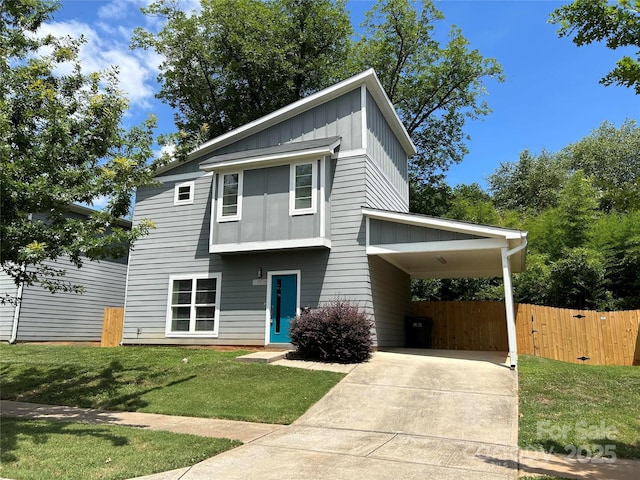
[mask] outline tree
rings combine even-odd
[[[240,126],[334,83],[342,77],[341,68],[345,64],[351,27],[343,1],[315,0],[201,0],[201,13],[187,14],[179,9],[177,3],[171,0],[159,0],[142,9],[145,14],[165,18],[165,23],[158,33],[137,28],[132,39],[132,47],[152,49],[164,57],[158,78],[161,88],[157,96],[175,109],[175,122],[180,134],[171,141],[177,141],[179,155],[183,156],[200,143]]]
[[[494,173],[488,177],[489,190],[497,207],[502,209],[517,210],[521,212],[539,213],[549,208],[557,205],[559,194],[569,175],[567,163],[562,156],[544,150],[538,155],[532,155],[528,150],[524,150],[520,155],[518,162],[502,162]]]
[[[640,209],[640,129],[634,120],[626,120],[618,129],[614,124],[605,121],[589,135],[575,143],[563,149],[563,154],[567,159],[568,167],[573,170],[582,170],[591,180],[595,188],[601,192],[599,200],[599,208],[604,211],[629,212]]]
[[[502,70],[495,60],[482,57],[477,50],[472,50],[458,28],[452,28],[447,46],[440,46],[433,34],[435,22],[443,18],[429,0],[418,10],[407,0],[379,0],[367,16],[363,26],[365,33],[357,42],[351,40],[352,28],[343,0],[202,0],[202,12],[190,16],[179,10],[172,0],[159,0],[142,10],[145,14],[161,16],[166,20],[159,33],[137,29],[131,46],[154,50],[166,59],[160,67],[160,98],[176,109],[176,125],[180,132],[177,139],[181,156],[201,142],[219,135],[370,67],[374,67],[419,151],[412,161],[412,181],[438,186],[442,181],[441,173],[453,162],[459,162],[466,152],[464,126],[466,119],[482,117],[490,112],[487,105],[480,101],[486,78],[502,79]]]
[[[489,78],[503,81],[502,68],[495,59],[485,58],[477,51],[470,48],[460,29],[454,26],[450,30],[448,43],[442,47],[434,37],[435,23],[444,18],[431,1],[425,1],[417,9],[407,0],[379,0],[367,14],[363,25],[364,33],[354,47],[352,71],[358,71],[371,66],[375,69],[388,96],[397,109],[400,117],[419,152],[411,160],[410,165],[414,181],[436,184],[443,179],[442,175],[452,163],[459,163],[467,152],[464,125],[467,119],[478,119],[491,112],[488,105],[479,99],[485,92],[484,81]]]
[[[0,6],[0,207],[2,218],[0,225],[0,260],[3,272],[11,276],[16,283],[41,284],[53,291],[60,290],[81,291],[81,286],[64,283],[65,268],[48,263],[64,255],[70,258],[71,264],[81,268],[84,258],[120,257],[127,253],[130,244],[150,229],[150,223],[142,222],[130,231],[119,226],[116,219],[129,214],[134,189],[151,181],[151,169],[146,165],[151,155],[153,119],[140,126],[126,131],[119,125],[128,105],[117,87],[115,70],[86,75],[82,73],[77,58],[80,40],[37,36],[38,27],[51,17],[58,5],[45,1],[6,0]],[[92,204],[97,198],[109,198],[106,208],[84,221],[67,214],[71,203]],[[69,74],[59,73],[59,67],[65,64],[73,66]]]
[[[640,47],[640,0],[619,0],[613,3],[608,0],[574,0],[571,4],[563,6],[555,10],[550,17],[551,23],[560,24],[558,35],[562,37],[573,36],[573,42],[579,47],[604,40],[607,47],[614,50],[623,47]],[[626,86],[635,89],[636,94],[640,94],[640,52],[636,52],[636,58],[626,55],[617,61],[617,66],[603,78],[600,83],[607,85],[616,84]]]
[[[482,190],[476,182],[469,185],[459,185],[454,188],[450,207],[445,216],[454,219],[467,221],[480,224],[499,225],[500,221],[499,215],[494,206],[490,195]]]

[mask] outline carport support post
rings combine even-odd
[[[503,275],[505,298],[505,304],[507,325],[508,343],[510,359],[510,365],[513,370],[517,365],[517,343],[516,338],[515,315],[512,287],[512,283],[511,270],[509,260],[509,253],[507,247],[503,247],[501,250]]]

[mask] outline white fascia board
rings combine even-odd
[[[259,251],[270,250],[282,250],[298,248],[320,247],[331,248],[331,241],[326,238],[317,237],[315,238],[304,239],[282,240],[251,242],[220,244],[212,244],[209,248],[209,253],[215,254],[228,253],[235,253]]]
[[[214,171],[226,169],[239,168],[246,169],[247,167],[260,166],[265,166],[283,163],[288,163],[291,159],[300,160],[311,158],[319,158],[333,154],[333,152],[340,142],[338,139],[332,146],[309,150],[297,151],[280,154],[276,154],[258,157],[254,157],[247,159],[239,159],[207,165],[199,168],[205,171]]]
[[[464,251],[493,250],[502,248],[507,246],[507,242],[499,239],[488,238],[486,239],[458,240],[425,242],[388,244],[378,245],[366,245],[366,253],[369,255],[388,255],[408,253],[435,253]]]
[[[395,108],[383,88],[374,70],[371,69],[366,72],[372,71],[372,75],[365,78],[367,86],[371,94],[375,99],[378,106],[403,147],[408,157],[415,155],[417,150],[408,133],[404,125],[400,119]]]
[[[526,237],[526,232],[498,227],[494,227],[485,225],[479,225],[447,219],[437,218],[430,218],[414,215],[410,213],[388,212],[365,208],[362,211],[363,215],[372,218],[405,224],[430,228],[482,236],[486,236],[511,240],[520,240]]]

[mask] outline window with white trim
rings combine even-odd
[[[221,173],[219,176],[218,203],[218,221],[229,221],[240,220],[241,216],[242,196],[242,183],[243,177],[242,172],[236,172],[232,173]]]
[[[316,212],[317,196],[317,161],[310,162],[301,162],[292,164],[290,171],[290,215],[312,214]]]
[[[195,186],[194,181],[184,182],[185,183],[176,184],[174,188],[174,205],[178,205],[193,204],[194,198],[194,190]]]
[[[166,332],[166,336],[217,336],[218,331],[221,273],[200,275],[170,276],[169,283],[169,291]]]

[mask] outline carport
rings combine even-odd
[[[367,255],[380,257],[408,274],[413,279],[503,277],[504,287],[508,342],[511,368],[515,368],[517,364],[515,317],[512,287],[512,273],[522,272],[525,268],[527,233],[522,231],[421,215],[368,208],[363,208],[362,212],[366,220],[366,249]]]

